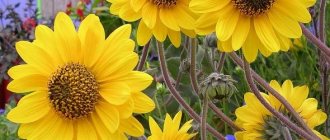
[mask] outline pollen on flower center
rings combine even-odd
[[[164,8],[162,7],[167,8],[177,5],[175,4],[177,4],[177,0],[150,0],[151,2],[159,7]]]
[[[95,106],[99,98],[98,85],[94,76],[85,66],[77,63],[68,63],[57,70],[51,77],[48,84],[49,94],[48,96],[51,103],[56,112],[68,119],[76,119],[80,118],[85,117],[95,110]]]
[[[268,11],[273,5],[275,1],[276,0],[232,0],[232,2],[237,9],[243,14],[249,16],[257,16],[262,14]]]

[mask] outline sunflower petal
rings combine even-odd
[[[51,107],[50,107],[48,99],[47,94],[46,92],[33,92],[35,93],[31,93],[23,97],[19,102],[18,106],[13,109],[8,113],[7,118],[12,121],[16,123],[29,123],[38,120],[43,117],[50,111]]]

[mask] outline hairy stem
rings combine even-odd
[[[190,48],[191,46],[190,53],[190,79],[192,87],[193,90],[197,97],[198,96],[199,98],[199,89],[197,80],[196,75],[196,70],[195,72],[196,66],[196,43],[195,41],[191,43]],[[239,131],[243,130],[243,129],[239,127],[227,116],[213,103],[211,102],[209,102],[209,107],[215,112],[218,117],[226,123],[234,130]]]
[[[317,137],[310,129],[295,110],[294,109],[286,100],[283,96],[282,96],[267,83],[269,82],[267,82],[255,72],[252,70],[251,70],[253,77],[260,85],[277,99],[281,102],[286,109],[291,113],[294,118],[302,127],[304,129],[311,135],[317,138]],[[233,52],[234,53],[230,53],[230,56],[233,61],[239,66],[242,68],[244,68],[243,62],[237,54]]]
[[[208,98],[206,93],[204,93],[203,97],[202,110],[201,117],[202,115],[201,126],[201,140],[207,140],[207,136],[206,127],[207,120],[208,104]]]
[[[150,48],[150,42],[152,41],[149,41],[143,48],[140,60],[136,69],[136,70],[141,71],[143,68],[145,64],[147,56],[148,56],[149,46]]]
[[[322,94],[323,104],[323,108],[327,115],[329,115],[328,110],[328,106],[327,102],[328,98],[328,75],[329,77],[328,69],[328,65],[330,62],[328,61],[324,61],[324,60],[326,56],[322,53],[320,53],[320,67],[322,68],[320,71],[322,76],[321,80],[322,84]],[[320,5],[319,22],[318,26],[319,32],[319,39],[324,43],[326,43],[325,40],[326,35],[325,30],[325,23],[326,5],[326,0],[320,0]],[[325,130],[328,130],[328,117],[325,124]]]
[[[217,71],[220,72],[221,72],[225,62],[226,53],[222,52],[220,53],[221,57],[220,55],[220,60],[217,66]]]
[[[328,57],[330,57],[330,47],[329,49],[325,43],[324,43],[319,39],[312,34],[314,33],[311,33],[302,23],[301,25],[302,31],[303,33],[309,41],[310,41],[315,45]]]
[[[191,42],[189,46],[190,46],[189,52],[190,60],[190,79],[192,86],[193,90],[196,91],[197,95],[199,93],[197,80],[196,71],[196,50],[197,46],[196,43],[196,39],[191,39]]]
[[[283,123],[289,127],[290,129],[294,131],[299,135],[306,139],[311,140],[315,140],[315,137],[313,137],[307,133],[302,129],[298,126],[290,121],[289,119],[279,112],[272,107],[264,98],[259,91],[257,87],[254,82],[251,72],[250,65],[247,61],[244,61],[244,70],[246,79],[250,89],[254,94],[263,106],[269,111],[277,118]]]
[[[177,101],[184,109],[189,115],[191,117],[196,121],[199,123],[201,123],[201,119],[199,115],[190,107],[180,95],[179,93],[174,87],[171,83],[167,67],[165,59],[165,57],[163,45],[162,43],[157,41],[157,47],[161,71],[164,78],[165,83],[168,88],[170,92]],[[214,135],[217,139],[224,140],[225,140],[225,137],[212,127],[209,125],[207,125],[207,130]]]

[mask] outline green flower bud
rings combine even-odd
[[[206,46],[212,48],[217,48],[217,38],[215,33],[213,31],[213,33],[206,36],[204,40],[204,46]]]
[[[236,81],[232,79],[230,75],[226,75],[219,73],[211,73],[201,84],[201,90],[204,98],[205,96],[211,99],[216,99],[220,100],[224,98],[225,98],[229,99],[233,93],[237,91],[236,86],[235,88],[234,83],[236,83]]]

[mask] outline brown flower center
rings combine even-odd
[[[176,5],[177,4],[177,0],[150,0],[150,2],[154,3],[152,4],[159,6],[157,7],[165,8],[169,8]]]
[[[99,98],[98,85],[94,76],[85,66],[77,63],[70,63],[61,67],[52,75],[50,80],[48,84],[49,94],[48,96],[53,107],[56,111],[58,113],[66,118],[71,119],[76,119],[88,116],[92,112],[94,111],[97,102]]]
[[[275,1],[276,0],[232,0],[232,4],[233,3],[235,8],[236,8],[243,14],[249,16],[257,16],[262,14],[268,11],[273,5]]]

